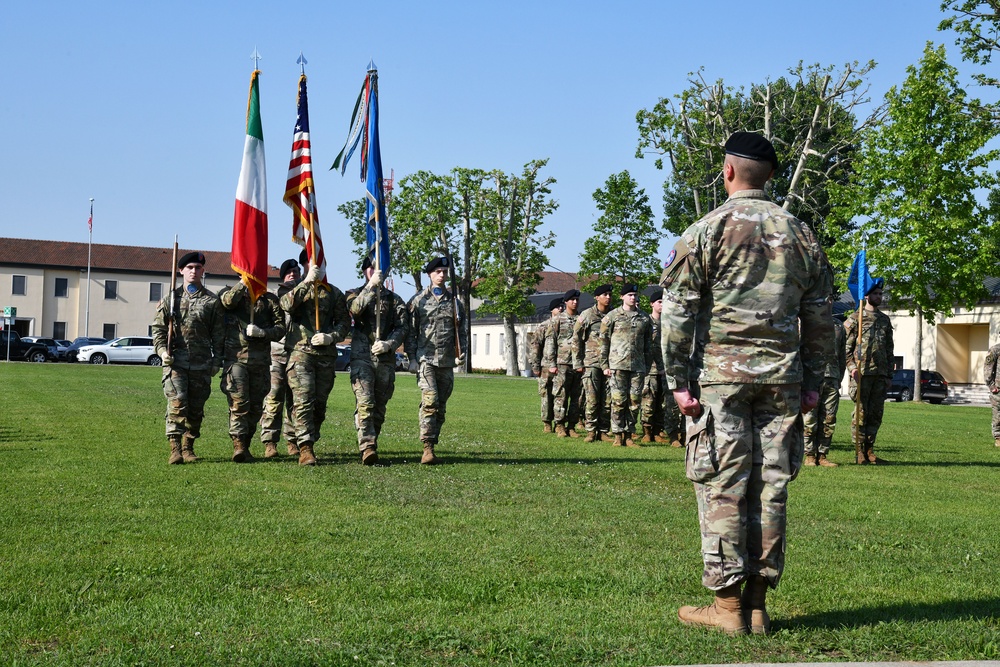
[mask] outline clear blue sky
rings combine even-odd
[[[684,89],[687,73],[704,65],[706,78],[741,85],[779,77],[798,62],[832,64],[873,59],[879,63],[870,80],[875,99],[903,80],[906,66],[917,62],[928,39],[947,45],[950,59],[965,73],[951,34],[937,33],[938,0],[819,3],[776,1],[764,3],[639,1],[597,2],[289,2],[57,2],[41,4],[7,3],[0,31],[0,236],[86,242],[89,198],[95,198],[94,243],[167,247],[177,233],[182,246],[225,252],[231,248],[233,209],[245,133],[246,101],[254,47],[262,54],[261,103],[268,172],[269,262],[276,265],[299,250],[290,241],[291,211],[281,202],[294,123],[299,51],[308,59],[310,114],[319,209],[332,282],[346,289],[358,283],[344,221],[335,210],[338,204],[363,195],[355,156],[345,177],[327,170],[346,138],[350,113],[370,58],[379,67],[383,169],[399,177],[423,169],[445,174],[457,165],[518,172],[530,159],[547,158],[559,209],[547,222],[558,238],[549,260],[559,270],[574,271],[596,215],[592,194],[612,174],[627,168],[648,194],[659,221],[663,178],[649,159],[636,160],[636,112]],[[408,298],[413,289],[396,278],[396,290]]]

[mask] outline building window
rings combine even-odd
[[[149,283],[149,301],[158,303],[162,297],[162,283]]]
[[[66,322],[53,322],[53,338],[57,340],[62,340],[66,339]]]
[[[485,354],[488,355],[490,354],[490,334],[485,334]]]
[[[476,354],[477,342],[477,338],[478,334],[473,334],[472,337],[472,354]]]
[[[12,275],[12,295],[26,295],[26,276],[20,275]]]
[[[68,278],[56,278],[55,280],[54,297],[67,297],[68,293]]]
[[[102,335],[105,339],[110,340],[116,338],[116,324],[112,323],[105,323],[103,326],[103,331]]]
[[[118,296],[118,281],[114,280],[107,280],[105,283],[105,300],[116,300]]]

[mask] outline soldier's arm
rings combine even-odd
[[[803,371],[802,392],[818,392],[826,371],[836,358],[835,336],[831,316],[831,305],[829,300],[832,290],[831,273],[827,267],[826,258],[817,242],[814,246],[814,254],[816,259],[815,268],[809,284],[800,301],[799,315],[800,327],[800,352]]]
[[[643,338],[643,350],[646,372],[649,373],[653,367],[654,363],[654,357],[652,339],[652,329],[651,322],[647,322]]]
[[[417,341],[418,333],[420,325],[417,306],[418,294],[411,298],[407,306],[408,331],[406,335],[404,349],[411,362],[416,361]]]
[[[893,329],[890,321],[887,326],[886,344],[887,350],[886,349],[887,360],[890,365],[890,377],[892,374],[892,363],[893,365],[894,352]]]
[[[348,293],[347,300],[350,314],[355,317],[361,314],[367,309],[369,305],[375,301],[376,293],[375,288],[371,287],[367,284],[360,290],[352,290]]]
[[[573,344],[574,368],[584,368],[587,334],[589,327],[589,315],[585,314],[577,319],[574,325],[573,336]]]
[[[845,348],[846,366],[847,371],[852,374],[857,370],[858,362],[856,354],[857,348],[857,335],[856,330],[857,324],[856,313],[848,318],[845,324],[845,337],[844,344]]]
[[[218,295],[221,304],[224,309],[229,310],[235,309],[243,302],[244,298],[248,298],[248,291],[244,283],[240,280],[235,287],[227,287],[220,291]]]
[[[847,366],[846,339],[844,327],[835,327],[835,333],[837,334],[835,338],[835,344],[837,348],[838,364],[838,379],[842,380]]]
[[[335,338],[334,342],[338,342],[345,339],[351,327],[351,318],[349,313],[344,295],[338,288],[332,286],[331,293],[332,298],[331,321],[331,332]]]
[[[600,356],[600,368],[606,372],[609,368],[609,360],[611,337],[613,330],[613,323],[609,314],[602,319],[600,330],[601,351]]]
[[[301,282],[294,287],[282,296],[280,302],[282,309],[291,314],[301,305],[304,303],[308,296],[312,283]]]
[[[409,319],[406,306],[400,297],[393,293],[393,307],[392,311],[393,325],[391,330],[386,338],[386,341],[394,351],[404,344],[408,337],[409,327],[408,323]]]
[[[226,322],[224,310],[219,299],[215,298],[212,305],[211,326],[211,332],[213,363],[221,365],[224,355],[224,351],[226,332]]]
[[[269,341],[277,342],[284,337],[286,330],[284,319],[284,315],[277,298],[270,294],[266,294],[261,297],[266,305],[266,311],[272,323],[270,327],[263,327],[265,334],[265,338]]]
[[[169,308],[169,301],[172,296],[169,292],[167,296],[161,299],[157,307],[152,326],[153,342],[155,352],[159,355],[166,351],[167,335],[167,323]]]
[[[669,389],[687,389],[692,381],[691,357],[696,331],[696,321],[701,308],[702,292],[706,277],[702,262],[698,237],[689,229],[675,245],[673,260],[665,270],[660,284],[664,287],[661,318],[661,351],[663,358],[665,377]]]
[[[552,366],[556,366],[558,362],[558,330],[560,316],[551,317],[546,334],[545,351],[545,357],[551,361]]]

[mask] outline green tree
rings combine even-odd
[[[658,255],[659,238],[648,196],[626,170],[608,177],[603,187],[593,192],[593,198],[601,214],[593,226],[594,234],[585,240],[584,249],[580,256],[580,275],[592,277],[584,287],[588,291],[601,284],[610,282],[617,287],[619,278],[624,282],[636,282],[642,289],[659,278],[660,269]]]
[[[944,48],[928,43],[918,65],[907,68],[907,76],[899,91],[894,87],[887,93],[888,113],[884,123],[868,132],[854,161],[854,173],[848,186],[833,191],[838,215],[862,220],[861,228],[872,264],[886,274],[894,308],[903,308],[932,324],[936,313],[950,315],[955,306],[971,307],[985,295],[984,278],[996,271],[999,230],[992,205],[978,201],[977,192],[997,186],[997,175],[990,169],[999,152],[984,148],[999,132],[989,114],[959,86],[957,70],[946,62]],[[845,264],[861,244],[856,236],[842,240],[832,255]],[[922,327],[918,327],[916,368],[919,373],[922,350]],[[914,386],[918,400],[920,382]]]
[[[1000,0],[945,0],[941,5],[941,11],[953,13],[939,23],[938,30],[954,30],[959,35],[955,43],[960,46],[963,59],[981,65],[989,65],[995,53],[1000,51]],[[981,72],[973,75],[978,83],[985,86],[1000,87],[1000,80],[993,76]]]
[[[451,171],[451,184],[455,194],[457,205],[456,213],[462,229],[462,267],[460,283],[457,287],[465,313],[471,313],[471,299],[473,278],[480,273],[480,253],[476,252],[478,246],[474,241],[475,231],[486,215],[486,204],[490,199],[489,192],[485,187],[489,174],[482,169],[456,168]],[[464,323],[466,340],[472,341],[471,326],[472,322],[471,317],[466,317]],[[470,372],[472,368],[472,355],[467,353],[465,361],[465,371]]]

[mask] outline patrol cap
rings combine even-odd
[[[431,260],[426,266],[423,273],[429,274],[439,268],[448,268],[450,264],[448,257],[444,256],[440,256]]]
[[[280,265],[279,272],[279,276],[283,279],[285,275],[294,270],[299,268],[299,263],[294,259],[287,259]]]
[[[593,296],[595,297],[611,293],[612,289],[612,284],[603,284],[594,289]]]
[[[779,166],[775,150],[771,142],[759,134],[741,131],[733,133],[725,143],[725,153],[736,156],[757,161],[769,161],[776,171]]]
[[[549,306],[549,312],[558,308],[562,308],[563,304],[563,300],[560,296],[551,300]]]
[[[872,278],[873,282],[871,286],[865,294],[866,296],[872,292],[876,288],[880,289],[884,289],[884,278],[878,277],[880,278]]]
[[[580,291],[576,289],[571,289],[566,291],[563,297],[563,302],[570,300],[578,299],[581,295]]]
[[[658,301],[662,301],[663,297],[663,288],[657,288],[649,295],[650,304]]]
[[[177,268],[183,268],[188,264],[194,263],[201,264],[203,267],[206,263],[206,259],[204,254],[200,252],[194,251],[195,252],[190,252],[182,256],[178,261]]]
[[[621,294],[623,295],[631,293],[635,293],[638,292],[638,285],[631,283],[623,283],[621,289]]]

